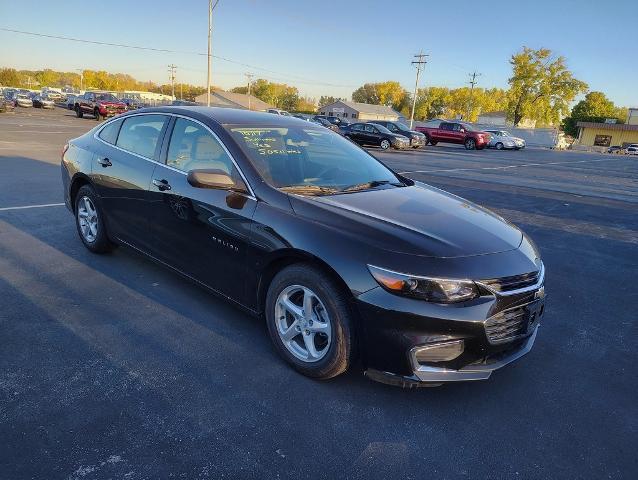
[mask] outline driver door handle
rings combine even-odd
[[[112,164],[108,158],[101,158],[103,159],[98,159],[97,163],[101,165],[101,166],[105,168],[111,166],[112,166]]]
[[[171,186],[170,185],[166,179],[153,179],[152,182],[158,189],[158,190],[162,191],[171,190]]]

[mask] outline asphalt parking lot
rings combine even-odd
[[[495,373],[489,381],[407,391],[368,381],[359,368],[329,382],[317,382],[298,375],[276,356],[263,324],[168,271],[122,248],[107,256],[90,255],[78,239],[73,219],[62,203],[59,158],[63,143],[97,124],[58,108],[54,111],[20,110],[0,117],[0,479],[323,478],[629,479],[638,477],[638,405],[638,356],[634,340],[638,338],[636,273],[638,269],[638,158],[534,149],[519,151],[472,151],[440,145],[420,151],[373,152],[395,170],[490,207],[523,228],[539,245],[547,268],[547,310],[534,349],[523,359]]]

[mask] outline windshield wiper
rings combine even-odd
[[[295,193],[305,195],[311,195],[332,194],[340,191],[334,188],[317,185],[289,185],[278,188],[281,190],[290,193]]]
[[[373,181],[357,184],[346,187],[341,190],[341,192],[349,192],[363,190],[373,188],[384,185],[390,184],[396,186],[403,186],[403,183],[393,182],[390,180],[373,180]]]

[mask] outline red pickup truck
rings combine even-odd
[[[438,142],[447,143],[463,144],[467,150],[482,149],[486,147],[490,140],[490,134],[486,132],[478,130],[467,124],[453,121],[441,121],[438,125],[434,122],[429,122],[429,126],[416,126],[415,130],[424,134],[425,138],[426,144],[436,145]]]
[[[77,117],[82,118],[85,113],[87,113],[94,116],[96,120],[101,120],[107,117],[126,112],[128,106],[123,102],[119,100],[112,94],[104,92],[86,92],[84,95],[76,97],[74,107]]]

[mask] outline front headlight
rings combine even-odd
[[[418,276],[400,273],[374,266],[368,265],[369,272],[381,286],[392,293],[405,296],[416,298],[435,303],[455,303],[470,300],[479,296],[479,293],[476,285],[473,281],[469,280],[435,278]]]

